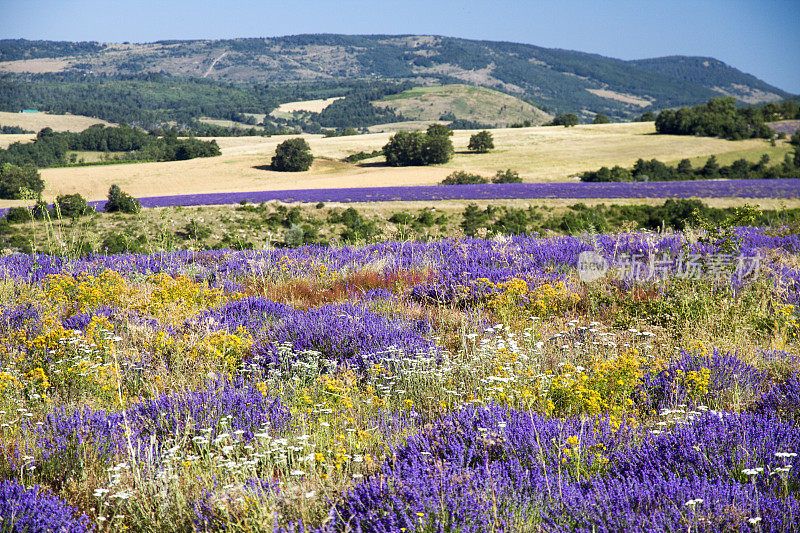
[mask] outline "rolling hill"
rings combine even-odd
[[[548,114],[516,97],[486,88],[460,84],[453,85],[418,87],[393,95],[386,96],[381,101],[374,101],[372,105],[390,107],[408,120],[435,121],[449,119],[459,119],[497,127],[503,127],[526,121],[533,125],[540,125],[553,118]]]
[[[326,34],[244,39],[181,41],[164,41],[140,44],[88,43],[12,40],[0,40],[0,70],[11,83],[35,83],[71,74],[79,75],[81,80],[138,79],[156,74],[174,78],[200,80],[237,90],[246,87],[315,87],[323,83],[329,88],[356,80],[410,83],[415,86],[465,84],[489,88],[511,95],[547,112],[576,112],[586,119],[600,112],[616,118],[631,118],[645,111],[701,103],[712,97],[728,94],[747,104],[788,98],[790,94],[712,58],[679,56],[627,61],[582,52],[545,48],[527,44],[474,40],[428,35],[338,35]],[[341,96],[347,92],[331,90],[325,93],[300,95],[307,99]],[[273,104],[291,101],[288,97]]]

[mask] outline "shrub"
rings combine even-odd
[[[388,220],[392,223],[396,224],[407,225],[412,222],[414,217],[408,213],[394,213]]]
[[[23,190],[28,190],[38,195],[44,188],[44,183],[37,169],[33,167],[21,167],[9,163],[0,164],[0,198],[5,199],[21,199]]]
[[[484,130],[471,136],[469,141],[468,148],[471,151],[479,153],[485,153],[494,148],[493,137],[489,131]]]
[[[603,114],[604,113],[600,113],[595,116],[595,117],[593,121],[593,124],[605,124],[610,123],[610,120],[607,115]]]
[[[110,254],[133,253],[145,253],[146,236],[141,235],[135,239],[127,235],[116,233],[105,238],[99,247],[99,252]]]
[[[479,184],[484,184],[490,181],[486,178],[476,174],[472,174],[462,170],[459,170],[452,173],[441,182],[442,185],[456,185]]]
[[[498,184],[505,183],[521,183],[522,179],[517,172],[510,169],[504,171],[498,170],[491,182]]]
[[[185,238],[189,238],[195,240],[203,240],[211,235],[211,229],[207,226],[198,222],[194,219],[191,219],[184,227],[182,236]]]
[[[350,155],[343,158],[343,161],[353,163],[382,155],[383,151],[379,149],[369,152],[361,151]]]
[[[313,162],[313,155],[311,154],[310,147],[304,139],[300,138],[293,138],[280,143],[276,148],[275,156],[271,159],[271,170],[292,172],[307,171]]]
[[[132,214],[138,214],[141,210],[141,205],[139,201],[121,190],[119,186],[113,184],[108,191],[108,199],[104,210],[107,212],[118,212]]]
[[[285,232],[285,241],[287,246],[292,247],[297,247],[303,244],[304,232],[303,228],[299,224],[294,224]]]
[[[75,219],[93,212],[94,210],[79,193],[57,196],[54,209],[57,215],[61,217]]]
[[[32,220],[31,212],[27,208],[23,207],[11,207],[4,217],[8,223],[22,223],[27,222]]]

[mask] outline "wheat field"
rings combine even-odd
[[[79,115],[56,115],[43,112],[35,113],[26,113],[8,112],[0,111],[0,125],[9,126],[18,126],[31,131],[37,132],[43,128],[49,127],[56,131],[82,131],[95,124],[110,124],[109,122],[96,118]],[[0,135],[0,143],[6,136]]]
[[[310,171],[299,173],[272,172],[266,168],[278,143],[285,141],[285,136],[216,138],[222,152],[221,156],[183,161],[43,169],[41,173],[46,183],[45,198],[52,199],[56,194],[80,193],[90,200],[104,199],[111,184],[116,184],[137,197],[221,192],[436,184],[453,171],[459,169],[490,176],[500,169],[513,168],[528,182],[553,182],[574,180],[574,173],[607,165],[631,166],[639,157],[667,161],[734,152],[769,151],[769,144],[762,140],[731,141],[701,137],[655,135],[653,123],[622,123],[602,125],[583,125],[570,128],[556,127],[509,128],[492,130],[496,149],[486,155],[465,152],[471,131],[456,131],[453,137],[456,153],[450,163],[428,167],[385,167],[380,156],[355,164],[341,162],[342,158],[353,153],[379,149],[387,142],[390,132],[341,137],[325,138],[319,135],[305,135],[316,158]],[[0,208],[15,205],[10,201],[0,201]]]

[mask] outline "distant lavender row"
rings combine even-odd
[[[234,204],[244,201],[254,203],[271,201],[312,203],[323,202],[353,203],[358,202],[470,200],[514,199],[671,198],[685,198],[689,197],[712,198],[736,197],[741,198],[800,198],[800,180],[782,179],[767,179],[763,180],[727,180],[713,181],[631,182],[584,183],[580,182],[413,186],[319,189],[217,193],[147,197],[139,198],[143,207],[193,206]],[[94,201],[89,204],[99,210],[104,208],[106,201]],[[9,209],[0,209],[0,216],[4,215]]]
[[[774,131],[777,132],[782,132],[788,134],[792,134],[796,131],[800,130],[800,120],[794,120],[790,121],[784,121],[766,124]]]
[[[693,181],[629,183],[542,183],[410,186],[269,191],[203,194],[140,198],[142,206],[149,207],[232,204],[244,200],[251,202],[278,200],[284,202],[344,202],[426,201],[449,200],[567,198],[583,199],[594,198],[657,198],[680,197],[738,197],[761,198],[800,198],[800,180],[769,180]],[[105,202],[98,202],[98,207]]]

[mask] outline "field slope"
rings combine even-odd
[[[441,120],[449,113],[456,119],[461,119],[497,127],[507,127],[514,123],[522,123],[527,120],[533,125],[540,125],[551,119],[550,115],[516,97],[486,88],[461,84],[439,86],[419,87],[394,95],[387,96],[383,100],[374,102],[374,105],[392,108],[406,118],[411,120],[434,121]]]

